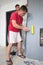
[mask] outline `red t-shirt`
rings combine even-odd
[[[18,29],[14,27],[13,28],[12,21],[12,20],[16,20],[16,22],[18,25],[22,24],[23,20],[23,18],[17,14],[19,13],[17,12],[13,12],[11,15],[9,24],[8,28],[8,32],[9,31],[19,32],[21,30],[19,29]]]

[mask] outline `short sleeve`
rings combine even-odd
[[[13,20],[17,20],[17,15],[14,11],[11,15],[10,19]]]

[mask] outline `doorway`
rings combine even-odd
[[[6,46],[8,46],[8,42],[7,38],[8,32],[8,28],[10,17],[12,12],[15,12],[15,10],[11,10],[13,11],[7,11],[6,14]]]

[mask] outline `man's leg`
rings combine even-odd
[[[25,57],[27,56],[23,55],[22,48],[22,43],[20,42],[19,41],[17,46],[18,50],[18,56],[22,58],[27,58]]]
[[[6,59],[7,57],[6,63],[7,61],[7,65],[12,65],[12,61],[10,56],[10,52],[12,47],[12,44],[9,44],[6,50],[7,55]]]
[[[9,44],[6,50],[7,50],[6,54],[7,52],[7,60],[11,59],[10,58],[10,53],[12,46],[12,44]]]
[[[11,56],[16,55],[16,51],[14,49],[14,43],[12,47],[13,47],[13,49],[10,53],[10,55],[13,55]]]
[[[18,42],[17,47],[18,51],[18,55],[21,55],[22,51],[22,43],[20,42]]]

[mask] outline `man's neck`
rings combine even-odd
[[[20,13],[20,11],[18,11],[18,15],[22,17]]]

